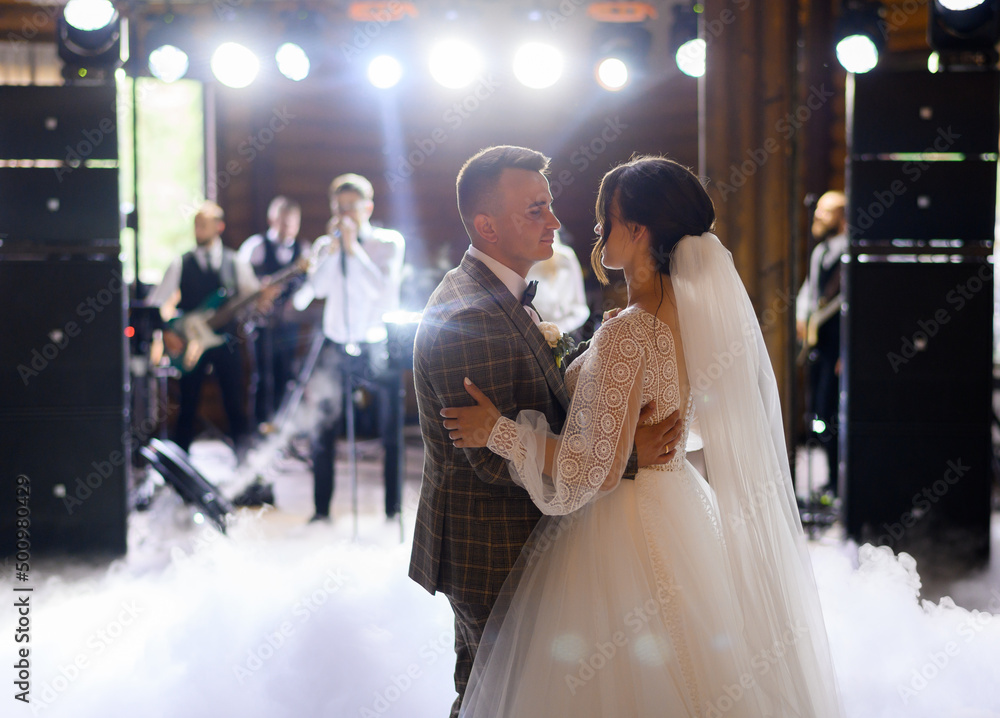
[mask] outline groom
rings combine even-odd
[[[538,151],[512,146],[497,146],[480,151],[466,162],[457,178],[458,208],[472,245],[457,268],[448,273],[430,298],[417,333],[414,354],[414,376],[425,455],[409,575],[432,594],[442,590],[454,609],[457,659],[455,683],[458,694],[450,715],[457,716],[487,618],[504,582],[541,515],[525,492],[510,479],[505,460],[486,449],[455,449],[438,413],[443,407],[469,405],[472,401],[462,382],[467,376],[491,399],[503,415],[514,418],[520,410],[533,409],[543,413],[553,431],[560,432],[570,400],[550,348],[537,327],[538,315],[521,301],[527,284],[524,277],[532,265],[553,255],[553,235],[561,224],[552,211],[552,198],[546,176],[549,159]],[[666,442],[676,419],[672,416],[659,424],[638,430],[625,478],[634,478],[637,466],[668,461]]]

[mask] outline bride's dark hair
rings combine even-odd
[[[670,254],[676,244],[686,235],[699,235],[714,230],[716,216],[714,205],[699,179],[689,168],[664,157],[644,155],[635,157],[609,171],[602,179],[596,204],[596,217],[601,230],[591,254],[591,264],[597,278],[605,284],[609,281],[601,261],[601,254],[611,230],[612,216],[611,209],[617,198],[620,214],[615,221],[634,222],[647,228],[651,236],[651,249],[657,271],[669,275]]]

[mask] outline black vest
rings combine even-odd
[[[817,334],[817,348],[820,353],[833,356],[839,355],[840,345],[840,313],[838,312],[819,328]],[[820,262],[818,281],[819,294],[821,303],[829,302],[841,292],[841,268],[842,264],[839,260],[827,269]]]
[[[301,257],[301,248],[299,242],[294,242],[292,246],[292,256],[290,261],[282,264],[277,257],[277,241],[272,241],[265,235],[261,235],[264,254],[262,262],[254,267],[255,272],[258,277],[271,275],[295,263]],[[279,296],[275,299],[274,304],[276,309],[280,308],[301,286],[304,282],[304,277],[298,276],[288,282]],[[278,321],[275,312],[272,316]]]
[[[256,273],[258,277],[274,274],[276,272],[293,263],[299,259],[301,252],[300,246],[298,242],[294,242],[292,246],[292,259],[287,263],[280,263],[277,257],[277,242],[269,239],[266,235],[262,235],[262,241],[264,253],[264,257],[262,262],[254,267]]]
[[[181,298],[177,308],[184,313],[196,309],[211,295],[221,287],[225,287],[229,296],[235,296],[237,292],[235,273],[234,257],[231,250],[224,249],[221,269],[218,273],[210,268],[203,270],[198,262],[194,250],[183,254],[180,282]]]

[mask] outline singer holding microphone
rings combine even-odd
[[[386,330],[382,317],[384,313],[398,310],[405,246],[403,236],[398,231],[373,226],[370,221],[374,208],[372,184],[366,178],[356,174],[343,174],[334,179],[329,190],[331,217],[327,233],[312,244],[314,256],[326,255],[293,299],[294,308],[303,310],[315,299],[325,300],[322,323],[325,343],[314,379],[318,385],[334,386],[321,403],[322,415],[312,449],[315,513],[311,521],[329,521],[334,486],[335,442],[344,425],[345,412],[352,409],[352,394],[357,387],[372,390],[380,396],[380,418],[389,414],[387,403],[400,401],[396,382],[386,381]],[[399,477],[393,477],[393,486],[386,485],[386,510],[389,517],[400,511]],[[383,426],[382,437],[388,435]]]

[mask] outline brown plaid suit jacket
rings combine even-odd
[[[527,313],[493,272],[480,262],[466,254],[459,267],[448,273],[429,300],[415,338],[414,379],[425,451],[424,466],[409,572],[410,577],[432,593],[439,591],[460,602],[492,605],[524,544],[541,515],[525,491],[511,481],[505,460],[486,449],[454,449],[438,411],[443,407],[473,404],[462,383],[466,375],[494,402],[503,415],[513,418],[523,409],[536,409],[545,415],[554,432],[561,431],[569,399],[551,350]]]

